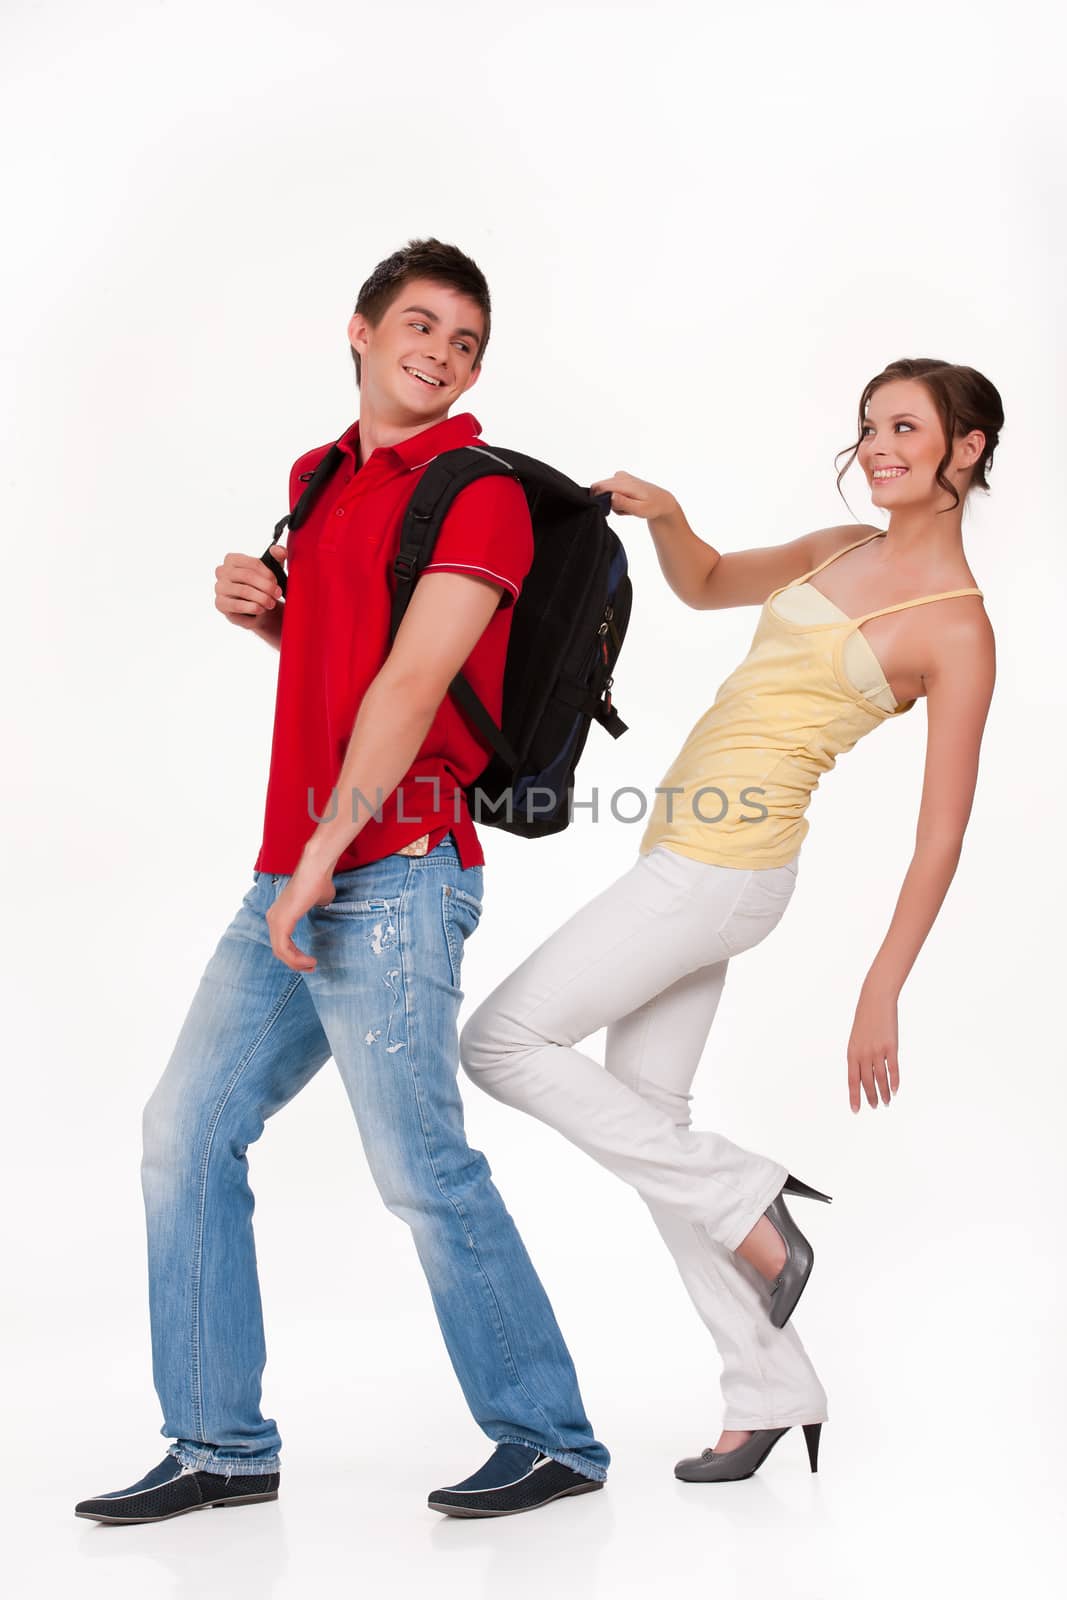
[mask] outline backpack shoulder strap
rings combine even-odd
[[[409,602],[415,581],[431,555],[445,517],[457,495],[471,483],[488,476],[517,476],[511,464],[478,446],[464,446],[440,454],[431,460],[419,481],[406,510],[401,529],[399,549],[393,567],[396,582],[391,615],[391,631],[394,636]]]
[[[446,514],[462,488],[487,476],[517,476],[512,464],[482,446],[471,445],[447,451],[433,458],[423,473],[408,506],[402,524],[399,550],[394,562],[395,587],[391,615],[391,637],[395,637],[416,582],[431,555]],[[518,756],[462,673],[457,673],[449,687],[453,698],[481,736],[513,771],[518,765]]]
[[[306,519],[316,498],[323,485],[336,469],[344,453],[335,441],[328,449],[313,471],[305,476],[306,485],[293,509],[276,523],[272,543],[279,543],[287,528],[295,531]],[[260,558],[273,573],[284,595],[287,587],[287,574],[268,549]]]
[[[305,487],[287,519],[283,519],[291,530],[299,528],[306,519],[313,503],[325,482],[339,466],[344,454],[336,441],[329,448],[311,473],[302,475],[305,481]]]

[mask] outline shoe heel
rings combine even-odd
[[[783,1192],[814,1199],[825,1202],[830,1203],[832,1197],[804,1183],[790,1174],[783,1187]]]
[[[819,1449],[822,1423],[815,1423],[803,1425],[803,1431],[806,1443],[811,1473],[817,1473]]]

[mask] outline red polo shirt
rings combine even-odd
[[[254,870],[291,875],[306,843],[330,807],[361,700],[388,655],[393,573],[404,512],[424,468],[435,455],[480,438],[480,424],[467,412],[444,420],[391,447],[380,447],[356,470],[357,421],[339,441],[345,457],[320,493],[307,521],[287,538],[287,574],[272,747],[262,840]],[[381,821],[373,816],[379,796],[357,797],[358,817],[368,819],[334,867],[336,873],[380,859],[429,832],[431,849],[451,830],[464,868],[485,861],[462,791],[484,770],[489,753],[446,693],[415,760],[399,787],[381,800]],[[511,608],[533,559],[533,536],[526,496],[516,480],[491,476],[460,491],[443,522],[428,571],[444,570],[476,575],[500,586],[501,602],[463,667],[464,673],[491,714],[499,721]],[[297,459],[290,473],[290,507],[305,488],[299,476],[312,470],[330,446],[321,446]],[[338,804],[351,816],[352,797],[338,796]]]

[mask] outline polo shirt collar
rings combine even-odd
[[[411,470],[426,463],[439,453],[465,445],[482,434],[480,424],[472,413],[467,412],[446,418],[392,446],[384,446],[374,453],[392,456],[400,470]],[[338,442],[342,447],[347,448],[355,460],[359,434],[358,419]]]

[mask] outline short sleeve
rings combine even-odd
[[[444,519],[430,561],[423,571],[446,571],[464,573],[487,580],[501,588],[501,607],[515,603],[532,562],[534,550],[532,525],[526,495],[516,479],[492,475],[475,481],[459,492]]]

